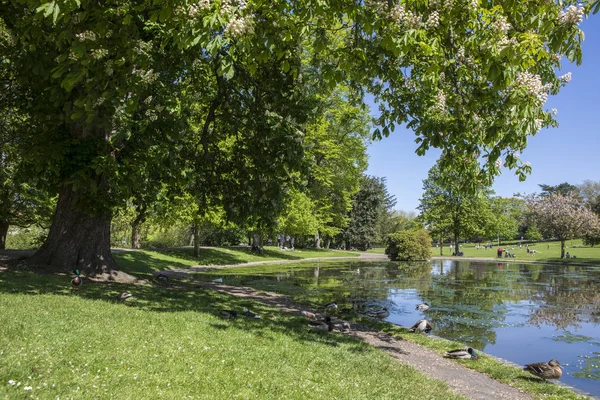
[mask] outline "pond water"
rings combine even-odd
[[[409,327],[417,320],[426,316],[433,324],[432,334],[465,343],[472,347],[521,365],[528,363],[556,359],[564,366],[561,381],[596,396],[600,396],[600,267],[486,262],[437,260],[429,263],[405,264],[386,262],[347,262],[325,263],[309,268],[305,265],[269,267],[255,269],[256,273],[241,276],[231,269],[224,277],[225,283],[241,284],[294,294],[300,301],[335,300],[343,308],[363,312],[387,306],[391,314],[386,321]],[[426,312],[415,311],[415,305],[426,301],[432,307]]]

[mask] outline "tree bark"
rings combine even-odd
[[[80,209],[77,204],[79,192],[74,190],[69,186],[63,185],[60,191],[58,201],[49,234],[43,245],[30,259],[30,263],[36,265],[40,270],[67,272],[77,269],[81,270],[87,275],[94,276],[104,274],[113,275],[113,270],[119,270],[110,252],[110,225],[112,217],[110,211],[98,212],[92,216]]]
[[[319,249],[320,247],[320,241],[321,243],[320,235],[321,234],[317,233],[314,238],[314,245],[316,249]]]
[[[195,220],[192,227],[192,234],[194,239],[193,242],[194,249],[193,251],[194,257],[198,258],[199,256],[199,251],[198,224]]]
[[[563,259],[565,255],[565,249],[564,251],[565,244],[565,240],[561,240],[561,257],[559,258]]]
[[[5,249],[7,233],[8,231],[9,225],[8,221],[4,220],[0,220],[0,250],[4,250]]]
[[[146,216],[146,207],[142,206],[139,210],[137,217],[134,220],[131,225],[132,233],[132,249],[141,249],[141,225],[145,222]]]

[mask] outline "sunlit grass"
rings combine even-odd
[[[133,399],[150,398],[164,399],[207,398],[212,399],[235,398],[293,399],[304,398],[397,398],[400,392],[405,399],[423,399],[423,387],[431,398],[455,399],[460,397],[449,392],[445,384],[425,377],[411,368],[398,363],[385,354],[355,339],[338,334],[319,334],[309,330],[304,319],[255,302],[180,283],[176,288],[96,283],[85,281],[79,293],[71,294],[68,276],[41,276],[26,272],[0,272],[0,398],[77,398],[82,399],[105,398]],[[246,306],[261,315],[261,319],[222,320],[217,312],[224,308],[242,311]],[[116,301],[116,294],[126,289],[136,296],[123,304]]]

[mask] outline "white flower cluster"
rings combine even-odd
[[[515,159],[519,159],[520,157],[520,153],[518,151],[514,151],[513,154],[512,154]]]
[[[541,119],[535,119],[534,122],[535,130],[536,132],[540,130],[542,128],[543,120]]]
[[[105,73],[109,76],[111,76],[112,75],[114,71],[113,64],[113,60],[107,60],[104,65],[105,69]]]
[[[96,59],[99,60],[107,56],[108,56],[108,50],[103,48],[99,48],[97,49],[93,49],[91,52],[91,56]]]
[[[232,38],[237,38],[254,33],[254,20],[252,16],[241,17],[236,17],[234,16],[228,23],[225,29],[225,34]]]
[[[71,20],[74,25],[81,23],[82,19],[82,14],[80,13],[76,13],[71,16]]]
[[[503,37],[503,38],[499,40],[497,44],[499,49],[502,50],[512,45],[513,46],[515,46],[519,44],[517,39],[514,37],[510,39],[506,38],[508,37]]]
[[[101,96],[102,97],[100,97],[95,101],[95,105],[96,107],[102,105],[106,100],[106,98]]]
[[[501,168],[502,164],[502,158],[498,158],[495,162],[495,167],[499,169]]]
[[[446,9],[450,9],[452,8],[454,4],[454,0],[445,0],[444,3],[444,8]]]
[[[403,23],[410,29],[417,29],[420,25],[421,22],[419,17],[415,13],[406,10],[403,4],[399,4],[401,5],[397,5],[392,9],[390,14],[392,19],[397,23]],[[439,24],[439,14],[436,12],[434,12],[437,16]]]
[[[151,121],[156,121],[158,117],[151,111],[153,110],[146,110],[145,114],[150,120]]]
[[[553,116],[557,116],[558,114],[558,110],[556,108],[552,108],[551,113]]]
[[[189,5],[187,11],[187,15],[191,18],[196,18],[200,12],[201,10],[205,10],[209,8],[210,8],[210,0],[201,0],[196,3],[193,3]]]
[[[408,89],[412,89],[411,90],[416,88],[416,85],[413,79],[410,78],[406,78],[405,81],[405,85]]]
[[[440,72],[439,75],[439,80],[443,82],[445,79],[445,74],[444,72]]]
[[[152,102],[153,98],[153,96],[151,95],[149,96],[145,99],[144,100],[143,102],[147,105],[148,105]]]
[[[504,16],[498,16],[492,25],[495,29],[501,32],[506,34],[509,30],[511,27],[511,25]]]
[[[571,81],[572,77],[572,76],[571,72],[569,72],[564,75],[560,76],[558,79],[563,82],[568,83]]]
[[[465,51],[464,47],[460,46],[458,50],[456,56],[458,61],[463,62],[464,62],[465,58]]]
[[[437,28],[439,25],[440,19],[439,14],[436,10],[430,14],[430,15],[425,24],[426,27],[432,29]]]
[[[434,111],[441,113],[445,113],[447,109],[446,101],[446,97],[443,91],[439,90],[435,98],[435,103],[433,107]]]
[[[562,59],[562,55],[558,53],[556,53],[551,55],[551,59],[555,61],[560,61]]]
[[[77,61],[79,60],[79,56],[71,50],[68,57],[69,59],[69,60],[73,61]]]
[[[573,24],[577,25],[581,22],[583,18],[584,12],[583,8],[574,5],[570,5],[565,11],[561,12],[559,19],[561,23],[569,24]]]
[[[90,41],[94,41],[97,39],[97,35],[92,31],[88,31],[90,30],[80,33],[76,34],[76,36],[80,41],[84,41],[88,40]]]
[[[526,168],[527,167],[531,165],[529,161],[528,161],[523,164]]]
[[[539,75],[526,72],[517,72],[516,77],[515,83],[517,86],[521,86],[525,88],[529,95],[536,96],[541,106],[547,101],[548,95],[549,85],[543,85],[541,79]]]
[[[479,1],[477,0],[471,0],[470,2],[470,6],[473,10],[477,10],[479,6]]]
[[[154,82],[158,77],[159,74],[154,72],[153,69],[146,71],[140,69],[134,68],[132,72],[135,75],[139,76],[142,82],[146,84],[150,84]]]

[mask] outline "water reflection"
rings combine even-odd
[[[342,310],[364,314],[376,309],[386,308],[390,310],[389,322],[409,326],[424,316],[433,322],[435,335],[463,342],[473,347],[520,364],[557,358],[565,366],[562,381],[600,396],[600,305],[600,269],[592,266],[563,266],[494,262],[440,261],[429,263],[339,263],[308,268],[299,266],[283,266],[274,273],[272,267],[266,268],[255,276],[236,276],[242,284],[264,286],[265,280],[273,279],[281,291],[293,293],[302,301],[320,304],[335,300]],[[425,313],[415,310],[415,305],[427,301],[432,307]],[[270,290],[278,290],[276,285]]]

